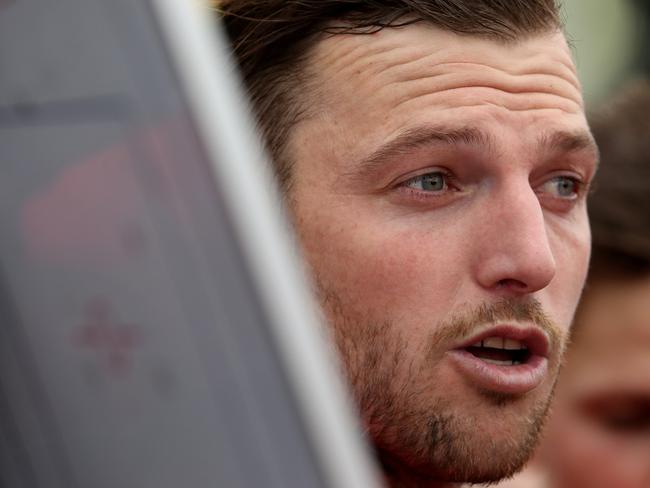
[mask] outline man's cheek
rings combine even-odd
[[[451,253],[443,246],[431,250],[431,244],[423,240],[407,238],[399,234],[382,238],[369,234],[356,233],[337,242],[330,241],[331,245],[327,251],[327,258],[319,264],[321,277],[327,277],[327,282],[350,298],[354,297],[369,307],[380,307],[385,311],[392,311],[407,315],[416,314],[421,310],[431,309],[433,305],[446,303],[445,295],[450,293],[456,286],[453,271],[457,267],[449,265],[442,257]]]
[[[556,274],[549,288],[555,304],[565,311],[567,316],[558,318],[558,323],[567,324],[572,318],[580,298],[588,271],[591,246],[591,235],[588,222],[585,215],[574,228],[561,232],[557,229],[549,232],[553,253],[556,263]]]

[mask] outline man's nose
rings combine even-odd
[[[479,232],[475,235],[476,261],[475,277],[481,287],[490,291],[508,295],[529,294],[546,287],[555,276],[556,264],[549,240],[547,224],[540,202],[535,192],[527,183],[518,185],[512,184],[493,189],[494,193],[482,208],[482,221],[476,225]]]

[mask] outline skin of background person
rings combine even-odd
[[[541,455],[541,462],[548,467],[549,486],[556,488],[643,488],[650,485],[650,345],[650,275],[634,279],[604,279],[593,282],[580,312],[581,332],[574,349],[570,352],[566,370],[562,374],[553,416]]]
[[[330,323],[368,432],[393,486],[449,486],[456,482],[497,480],[522,466],[535,442],[554,385],[566,336],[584,282],[591,250],[585,195],[595,169],[596,154],[586,122],[579,83],[564,35],[553,30],[509,43],[448,32],[422,22],[365,35],[340,34],[319,40],[307,56],[313,116],[301,120],[291,131],[287,147],[293,161],[291,186],[285,198],[326,316]],[[504,303],[537,304],[554,330],[541,333],[549,344],[543,373],[525,386],[511,386],[503,377],[491,382],[459,353],[471,339],[500,326],[519,332],[542,329],[533,317],[495,316],[493,321],[473,320],[475,310]]]

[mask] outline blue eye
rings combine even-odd
[[[417,176],[407,181],[405,185],[410,188],[417,190],[429,192],[442,192],[448,188],[446,176],[443,172],[432,172]]]
[[[556,176],[543,185],[544,190],[559,198],[568,199],[572,199],[576,197],[578,193],[580,184],[579,181],[572,177],[564,176]]]

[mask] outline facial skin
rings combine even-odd
[[[548,434],[540,453],[540,464],[547,470],[551,488],[644,488],[650,486],[650,350],[650,276],[640,280],[628,281],[595,281],[582,305],[579,320],[580,333],[573,346],[559,384],[557,399]]]
[[[584,281],[590,250],[590,237],[584,194],[595,168],[595,153],[584,116],[580,89],[567,45],[560,34],[542,35],[508,45],[469,36],[462,37],[421,23],[368,35],[336,35],[320,40],[308,59],[310,115],[293,130],[288,147],[294,161],[293,182],[288,198],[294,222],[369,434],[392,486],[444,486],[451,481],[487,481],[509,474],[525,461],[540,429],[558,369],[562,348]],[[515,376],[461,349],[482,335],[519,338],[538,353],[538,366],[512,366],[520,372]]]

